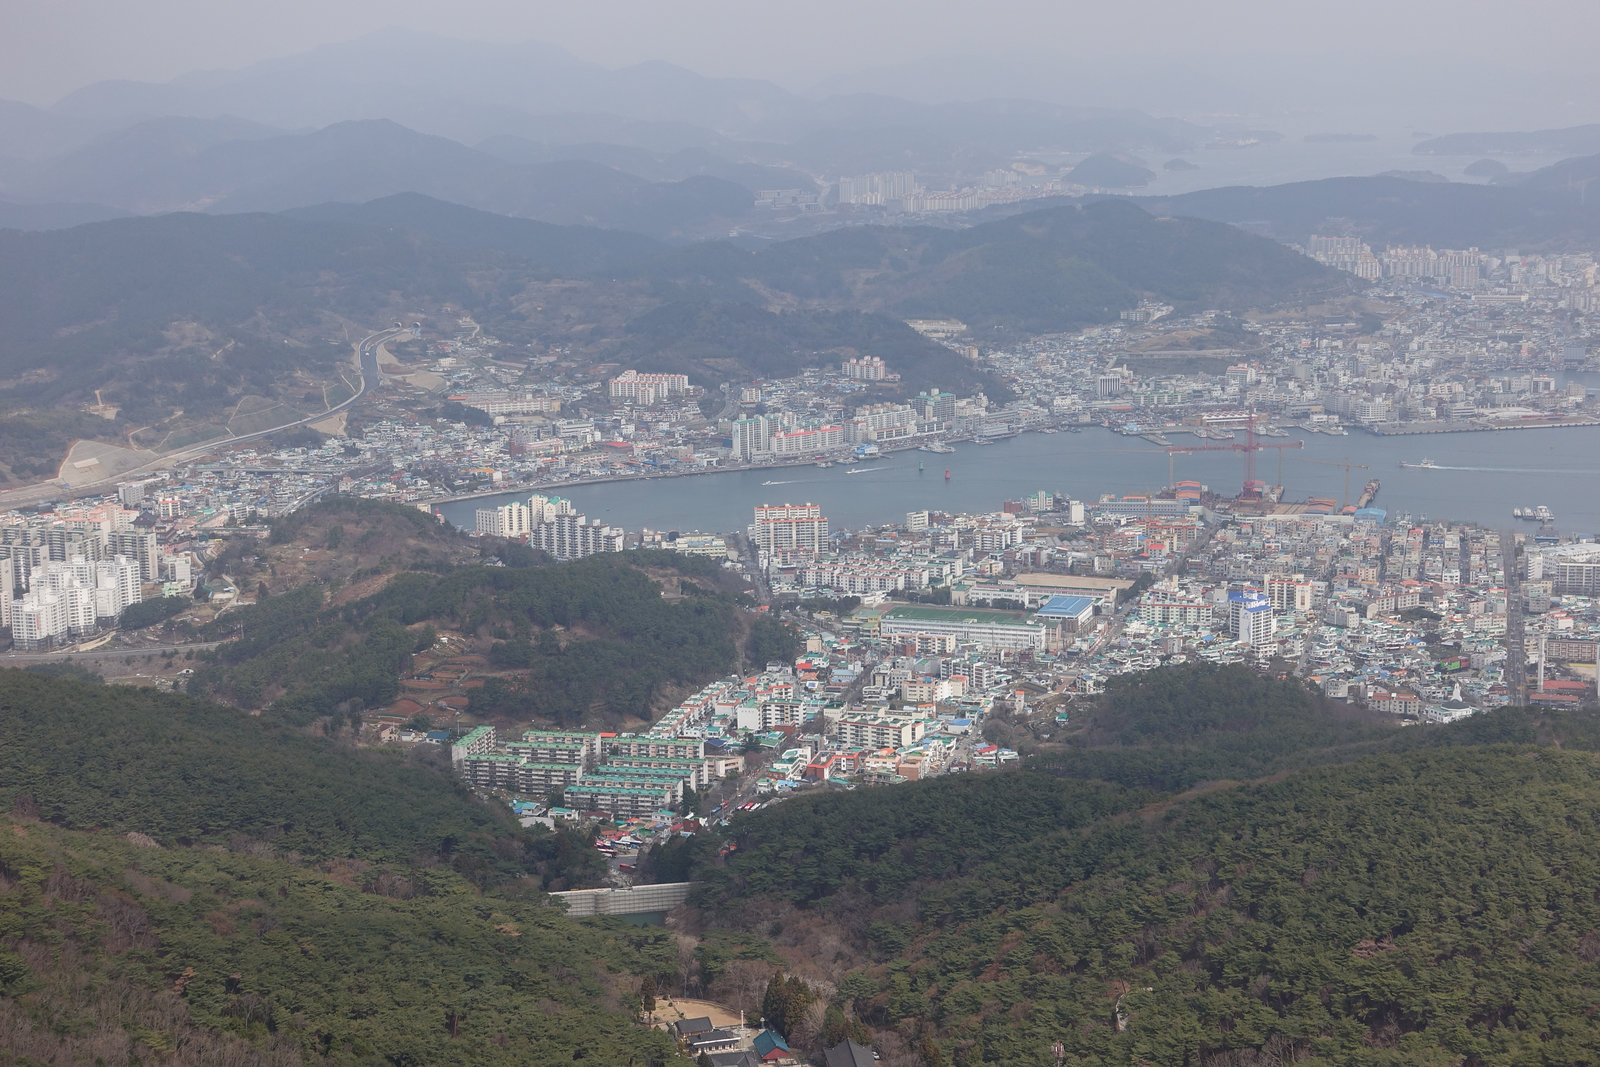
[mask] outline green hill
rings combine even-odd
[[[393,876],[352,859],[310,867],[235,849],[154,847],[14,816],[0,842],[0,1010],[7,1063],[160,1063],[180,1065],[388,1064],[555,1065],[586,1058],[599,1063],[678,1063],[666,1034],[637,1026],[629,1017],[639,976],[671,972],[673,943],[666,934],[574,921],[540,904],[483,896],[445,865]]]
[[[625,268],[662,249],[661,243],[640,234],[588,226],[560,225],[496,214],[442,201],[417,193],[403,193],[359,204],[330,203],[283,212],[286,217],[313,222],[333,222],[400,229],[447,247],[498,251],[523,258],[549,277],[580,276]]]
[[[180,409],[189,425],[225,417],[242,395],[281,397],[300,404],[309,389],[319,405],[322,392],[311,383],[338,379],[355,366],[344,323],[371,324],[444,302],[493,310],[519,286],[527,265],[498,253],[438,248],[399,232],[333,223],[309,223],[262,215],[172,217],[125,219],[42,233],[0,232],[0,379],[0,421],[33,418],[16,439],[0,433],[0,462],[37,461],[17,473],[37,476],[46,465],[52,473],[73,436],[100,438],[126,445],[125,432],[160,422]],[[94,402],[94,389],[119,412],[111,422],[79,414],[80,405]]]
[[[356,205],[324,205],[285,216],[184,214],[115,220],[41,233],[0,232],[0,410],[20,425],[0,435],[0,464],[22,479],[53,471],[74,436],[126,441],[126,434],[183,413],[174,433],[219,426],[243,396],[260,396],[320,410],[322,386],[353,370],[350,338],[373,324],[415,317],[451,330],[462,309],[509,345],[568,345],[581,359],[626,361],[647,370],[683,370],[707,387],[757,376],[785,376],[865,352],[883,356],[902,377],[877,389],[884,398],[936,387],[1006,397],[1007,389],[976,363],[909,330],[905,317],[957,317],[990,342],[1110,321],[1145,297],[1188,308],[1245,308],[1349,293],[1362,284],[1264,239],[1216,223],[1155,217],[1122,201],[1032,212],[964,229],[854,227],[747,252],[724,242],[669,249],[637,235],[503,218],[413,194]],[[117,416],[106,422],[81,413],[96,391]]]
[[[267,718],[303,727],[319,721],[334,732],[366,711],[394,703],[414,656],[432,648],[439,632],[448,631],[485,662],[468,711],[480,720],[525,721],[532,718],[572,725],[594,718],[607,723],[649,717],[679,693],[739,667],[748,626],[735,597],[716,588],[722,576],[713,562],[671,553],[631,552],[551,565],[529,549],[503,548],[511,566],[443,565],[441,574],[407,570],[392,577],[378,591],[348,602],[332,603],[324,586],[312,582],[229,614],[217,625],[216,636],[244,635],[215,649],[190,681],[189,692],[264,711]]]
[[[755,253],[739,253],[725,246],[701,246],[651,265],[656,272],[722,286],[752,283],[763,293],[783,292],[798,306],[863,309],[910,317],[952,316],[978,327],[1027,332],[1062,330],[1113,320],[1145,296],[1185,307],[1247,307],[1356,291],[1361,283],[1272,242],[1225,225],[1188,218],[1158,218],[1125,201],[1102,201],[1079,207],[1048,208],[957,230],[926,227],[854,228],[783,242]]]
[[[505,809],[477,800],[443,768],[388,754],[352,750],[191,698],[5,670],[0,672],[0,802],[11,820],[0,840],[0,1020],[7,1063],[334,1064],[514,1064],[678,1062],[665,1035],[632,1022],[639,980],[674,970],[675,942],[663,932],[567,919],[540,891],[596,876],[598,855],[578,833],[523,830]]]
[[[951,776],[889,789],[803,795],[735,821],[727,846],[700,840],[656,858],[689,862],[703,883],[700,923],[769,940],[793,971],[822,986],[832,1012],[860,1019],[891,1045],[920,1046],[924,1064],[1042,1063],[1058,1039],[1074,1063],[1221,1064],[1587,1063],[1600,1057],[1600,1024],[1589,1011],[1600,977],[1600,905],[1589,887],[1600,872],[1588,843],[1600,821],[1600,723],[1594,716],[1501,711],[1449,727],[1395,730],[1340,715],[1290,686],[1231,671],[1202,668],[1147,674],[1118,687],[1091,712],[1063,754],[1042,757],[1018,772]],[[1183,757],[1174,774],[1146,774],[1149,765]]]
[[[142,834],[168,846],[217,846],[271,853],[295,853],[311,861],[351,860],[399,871],[444,865],[486,886],[533,884],[561,888],[599,876],[588,850],[564,834],[524,831],[505,810],[480,803],[445,770],[385,753],[347,749],[202,700],[122,687],[113,688],[5,669],[0,672],[0,730],[8,741],[0,750],[0,801],[12,809],[70,829]]]

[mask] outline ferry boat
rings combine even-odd
[[[1412,464],[1405,461],[1400,461],[1400,467],[1403,469],[1434,469],[1438,465],[1430,458],[1425,457],[1418,463]]]

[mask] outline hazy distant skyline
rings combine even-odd
[[[1485,120],[1557,125],[1600,120],[1600,82],[1590,53],[1600,34],[1600,7],[1591,0],[1410,0],[1357,0],[1296,12],[1279,0],[1225,0],[1203,5],[1171,0],[1133,0],[1113,6],[1008,0],[977,6],[929,0],[865,4],[826,0],[781,9],[723,0],[616,0],[606,6],[483,0],[446,7],[431,0],[289,0],[247,7],[206,0],[20,0],[9,7],[0,36],[0,97],[45,106],[81,86],[112,78],[162,82],[191,71],[236,68],[396,26],[470,40],[547,42],[609,67],[660,59],[709,75],[768,78],[800,93],[832,88],[894,91],[894,78],[857,71],[920,71],[906,83],[908,92],[959,96],[1073,94],[1072,70],[1116,71],[1121,57],[1137,57],[1143,71],[1171,62],[1177,86],[1225,87],[1293,108],[1300,79],[1326,96],[1343,92],[1341,64],[1349,62],[1349,88],[1358,101],[1364,87],[1419,84],[1395,105],[1414,109],[1415,121],[1435,121],[1455,99],[1464,118],[1486,107]],[[1125,86],[1098,84],[1092,104],[1124,104],[1173,113],[1213,105],[1183,88],[1162,106],[1168,91],[1143,75]],[[972,65],[949,63],[948,89],[932,57],[974,56]]]

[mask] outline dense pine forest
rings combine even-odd
[[[1036,1064],[1061,1040],[1072,1063],[1173,1065],[1579,1063],[1600,1061],[1600,1027],[1591,1010],[1600,987],[1600,870],[1591,845],[1600,821],[1600,729],[1592,713],[1497,712],[1451,727],[1398,729],[1367,721],[1296,687],[1234,669],[1198,667],[1138,676],[1111,688],[1063,752],[1011,773],[952,776],[900,787],[797,798],[736,821],[727,847],[691,841],[658,859],[683,865],[703,882],[695,923],[764,939],[811,988],[831,991],[830,1008],[904,1048],[902,1063]]]
[[[595,878],[597,855],[580,832],[527,831],[427,760],[343,747],[274,715],[251,716],[208,701],[15,671],[0,672],[0,792],[11,826],[0,838],[0,1041],[24,1063],[670,1063],[667,1035],[636,1024],[642,990],[712,998],[780,1030],[804,1057],[847,1037],[875,1046],[887,1067],[1044,1063],[1058,1040],[1071,1063],[1172,1065],[1580,1063],[1600,1061],[1600,860],[1600,720],[1594,713],[1502,710],[1447,727],[1395,727],[1284,681],[1199,664],[1124,679],[1075,713],[1071,730],[1018,771],[953,775],[888,788],[807,793],[647,853],[639,867],[658,879],[698,879],[697,895],[660,930],[565,918],[544,893]],[[527,585],[518,568],[480,568],[499,611],[554,618],[590,580]],[[415,626],[403,605],[438,613],[485,602],[453,567],[418,586],[394,580],[393,624]]]
[[[357,752],[229,708],[188,698],[9,670],[0,672],[0,798],[9,819],[0,839],[0,1045],[9,1064],[556,1064],[587,1056],[604,1063],[671,1062],[671,1041],[633,1022],[641,976],[670,972],[676,946],[665,932],[568,920],[543,892],[597,879],[600,860],[583,834],[521,829],[505,808],[473,797],[442,767],[384,753]]]
[[[357,724],[363,712],[393,703],[414,655],[431,648],[442,630],[457,634],[485,654],[490,673],[473,693],[469,712],[474,718],[573,725],[586,721],[611,724],[648,717],[677,695],[772,651],[760,627],[753,632],[738,597],[724,589],[721,571],[711,561],[674,553],[646,551],[604,555],[558,565],[524,546],[494,541],[504,566],[453,565],[440,558],[392,561],[381,589],[353,600],[335,598],[328,583],[309,582],[222,617],[204,635],[232,639],[212,652],[188,684],[189,693],[263,711],[268,718],[296,726]]]

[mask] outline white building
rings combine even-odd
[[[819,506],[808,502],[804,504],[761,505],[754,508],[754,520],[748,531],[749,537],[760,553],[765,554],[788,550],[808,551],[814,553],[824,550],[829,545],[829,525]]]
[[[589,520],[583,514],[562,514],[554,517],[551,521],[538,523],[533,526],[529,536],[529,544],[561,560],[573,560],[605,552],[621,552],[624,547],[625,533],[622,529]]]
[[[1271,603],[1265,595],[1255,590],[1248,590],[1242,593],[1230,593],[1229,598],[1230,631],[1239,641],[1257,649],[1262,648],[1270,644],[1275,634],[1276,622]]]
[[[14,645],[23,650],[44,648],[69,639],[77,639],[94,634],[102,622],[110,623],[127,607],[142,600],[141,572],[139,562],[121,555],[92,563],[79,556],[67,561],[51,561],[31,570],[29,593],[10,605]]]
[[[610,380],[608,384],[610,399],[623,400],[642,406],[652,405],[673,396],[686,395],[688,388],[688,377],[683,374],[645,374],[631,369]]]
[[[530,534],[534,521],[533,512],[529,505],[514,501],[503,506],[475,509],[476,530],[480,535],[510,538],[520,538]]]

